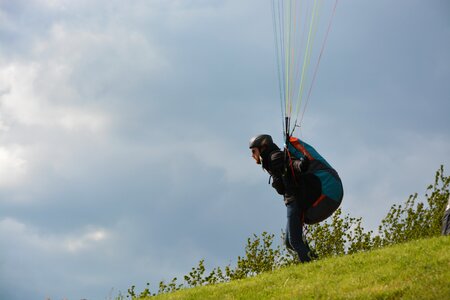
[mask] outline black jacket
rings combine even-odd
[[[302,160],[292,157],[286,157],[285,152],[280,150],[274,143],[263,151],[261,153],[263,168],[267,170],[272,177],[272,186],[279,194],[284,196],[284,202],[287,204],[293,201],[298,201],[301,206],[306,208],[311,206],[314,202],[322,194],[320,180],[313,174],[306,172],[308,171],[309,163],[307,159]]]

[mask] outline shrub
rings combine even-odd
[[[348,215],[342,216],[342,210],[339,208],[332,216],[330,220],[322,223],[311,225],[306,227],[305,234],[307,240],[311,241],[310,248],[320,257],[324,257],[341,255],[354,253],[360,251],[370,250],[373,246],[372,237],[372,232],[364,232],[364,229],[362,225],[362,218],[353,218]]]
[[[450,176],[444,176],[444,169],[442,165],[436,173],[434,184],[428,186],[425,196],[428,203],[417,202],[417,193],[410,196],[404,205],[393,205],[387,215],[382,221],[379,227],[379,235],[375,240],[375,246],[379,247],[404,242],[416,239],[440,235],[442,217],[449,197]]]

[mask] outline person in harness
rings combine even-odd
[[[442,235],[450,235],[450,195],[448,199],[448,204],[445,210],[444,215],[442,219]]]
[[[286,247],[297,252],[300,262],[310,262],[313,255],[303,234],[303,224],[314,224],[322,221],[329,217],[340,206],[343,196],[343,187],[338,174],[322,156],[311,146],[295,137],[289,137],[286,147],[283,151],[274,143],[272,137],[266,134],[254,136],[248,144],[256,163],[261,165],[270,175],[272,179],[272,186],[279,194],[283,195],[285,204],[287,208]]]

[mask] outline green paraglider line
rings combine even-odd
[[[332,21],[333,21],[335,14],[338,2],[338,0],[336,0],[333,9],[332,15],[329,22],[324,40],[322,44],[321,50],[315,67],[313,76],[311,84],[309,88],[308,94],[306,99],[304,108],[302,112],[302,115],[300,119],[300,125],[303,121],[303,119],[311,94],[316,78],[317,73],[325,47],[326,44],[328,39],[329,33],[331,30]],[[295,123],[296,124],[297,123],[297,119],[296,118]]]
[[[297,97],[298,101],[297,107],[295,115],[298,115],[300,108],[302,100],[302,96],[304,87],[305,71],[310,62],[311,51],[312,47],[312,43],[311,38],[312,40],[313,26],[316,18],[317,10],[317,0],[315,0],[314,3],[312,15],[310,22],[305,54],[302,67],[302,71],[300,85],[300,89],[299,89]]]
[[[335,0],[334,6],[332,10],[332,15],[325,33],[325,37],[318,57],[312,52],[316,47],[316,41],[323,8],[325,0],[272,0],[272,8],[273,28],[275,40],[278,83],[278,89],[280,100],[282,126],[285,137],[292,135],[295,129],[301,125],[307,106],[309,102],[314,84],[316,80],[318,68],[322,58],[325,46],[331,27],[333,17],[334,17],[338,0]],[[311,69],[312,61],[317,59],[315,68]],[[291,119],[294,112],[295,122],[291,125]],[[296,123],[299,119],[301,123]],[[300,119],[300,111],[302,112]]]

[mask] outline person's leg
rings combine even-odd
[[[289,222],[287,222],[285,236],[285,244],[286,248],[290,250],[295,251],[295,250],[291,245],[289,239],[290,232],[289,227]]]
[[[298,255],[301,262],[308,262],[312,259],[309,256],[310,249],[303,239],[303,233],[302,212],[300,207],[296,201],[287,204],[287,217],[286,240],[286,247],[292,246],[290,247],[296,251]]]

